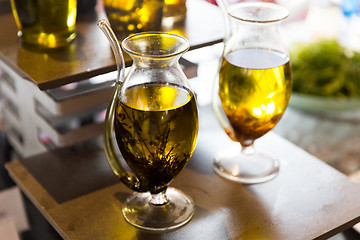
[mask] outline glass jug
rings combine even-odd
[[[123,49],[133,58],[133,64],[125,78],[123,63],[121,72],[119,62],[124,62],[119,44],[106,21],[102,20],[98,24],[111,42],[118,64],[119,73],[111,103],[108,108],[105,123],[106,127],[104,140],[106,157],[114,173],[126,186],[135,191],[123,204],[122,212],[126,220],[134,226],[142,229],[156,231],[170,230],[181,226],[188,222],[193,215],[194,209],[193,201],[181,191],[167,186],[171,181],[185,166],[193,153],[196,143],[198,131],[198,115],[196,101],[187,79],[178,62],[179,58],[189,47],[188,41],[183,37],[169,33],[155,32],[138,33],[125,38],[122,43]],[[113,131],[119,149],[127,165],[122,162],[117,155],[113,145],[112,138]],[[126,170],[128,166],[132,171]]]
[[[254,150],[254,141],[270,131],[279,121],[283,115],[290,98],[292,86],[292,71],[288,51],[279,33],[278,26],[288,15],[287,9],[279,5],[262,2],[244,2],[231,5],[218,1],[225,17],[226,23],[223,54],[219,71],[213,90],[213,109],[221,125],[232,140],[240,143],[242,150],[227,151],[215,155],[214,169],[217,174],[231,180],[243,183],[258,183],[273,179],[279,172],[279,163],[277,159],[268,155]]]

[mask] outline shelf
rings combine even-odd
[[[88,79],[89,78],[116,70],[116,67],[109,43],[96,24],[98,20],[106,17],[103,9],[99,6],[93,15],[78,20],[76,25],[77,31],[77,36],[70,46],[65,48],[43,52],[37,51],[21,45],[17,36],[17,28],[13,17],[11,13],[0,14],[0,21],[5,28],[1,30],[3,37],[0,38],[0,58],[23,78],[35,83],[39,89],[43,90],[55,88],[70,83]],[[201,0],[188,0],[188,8],[187,17],[184,24],[168,29],[163,30],[180,34],[186,37],[189,41],[192,49],[214,44],[222,41],[224,30],[223,19],[220,11],[216,6]],[[126,57],[127,66],[131,63],[131,59]]]

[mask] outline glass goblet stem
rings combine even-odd
[[[256,151],[253,144],[247,145],[241,145],[241,150],[236,149],[236,151],[226,151],[219,153],[215,156],[214,164],[214,168],[215,172],[221,176],[230,180],[246,184],[251,184],[263,182],[267,181],[273,178],[278,174],[279,170],[279,163],[277,159],[265,154],[261,152]]]
[[[242,145],[241,146],[241,153],[245,155],[251,155],[255,153],[255,150],[253,144],[249,145],[246,146]]]
[[[166,194],[166,189],[161,192],[156,194],[152,194],[151,196],[152,196],[149,202],[154,205],[158,206],[163,205],[169,202],[169,201]]]

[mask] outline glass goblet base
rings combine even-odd
[[[277,176],[279,169],[279,162],[278,160],[260,152],[258,152],[252,149],[250,152],[245,150],[240,151],[226,151],[215,155],[214,163],[213,168],[216,173],[221,176],[229,180],[241,183],[247,184],[251,184],[265,182],[270,180]]]
[[[122,212],[125,219],[132,225],[140,229],[151,231],[159,231],[159,232],[172,230],[182,226],[189,222],[193,215],[195,207],[191,198],[179,190],[171,187],[167,188],[166,193],[158,193],[163,196],[153,196],[149,193],[134,193],[128,197],[123,205]],[[168,202],[161,204],[162,203],[155,204],[151,203],[155,197],[157,202],[160,197],[165,197]]]

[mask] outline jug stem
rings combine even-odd
[[[108,22],[104,19],[100,20],[99,20],[97,24],[99,28],[100,28],[107,38],[111,46],[116,61],[118,74],[116,82],[117,81],[123,82],[125,77],[125,63],[122,51],[119,43],[117,39],[115,34],[111,28]]]

